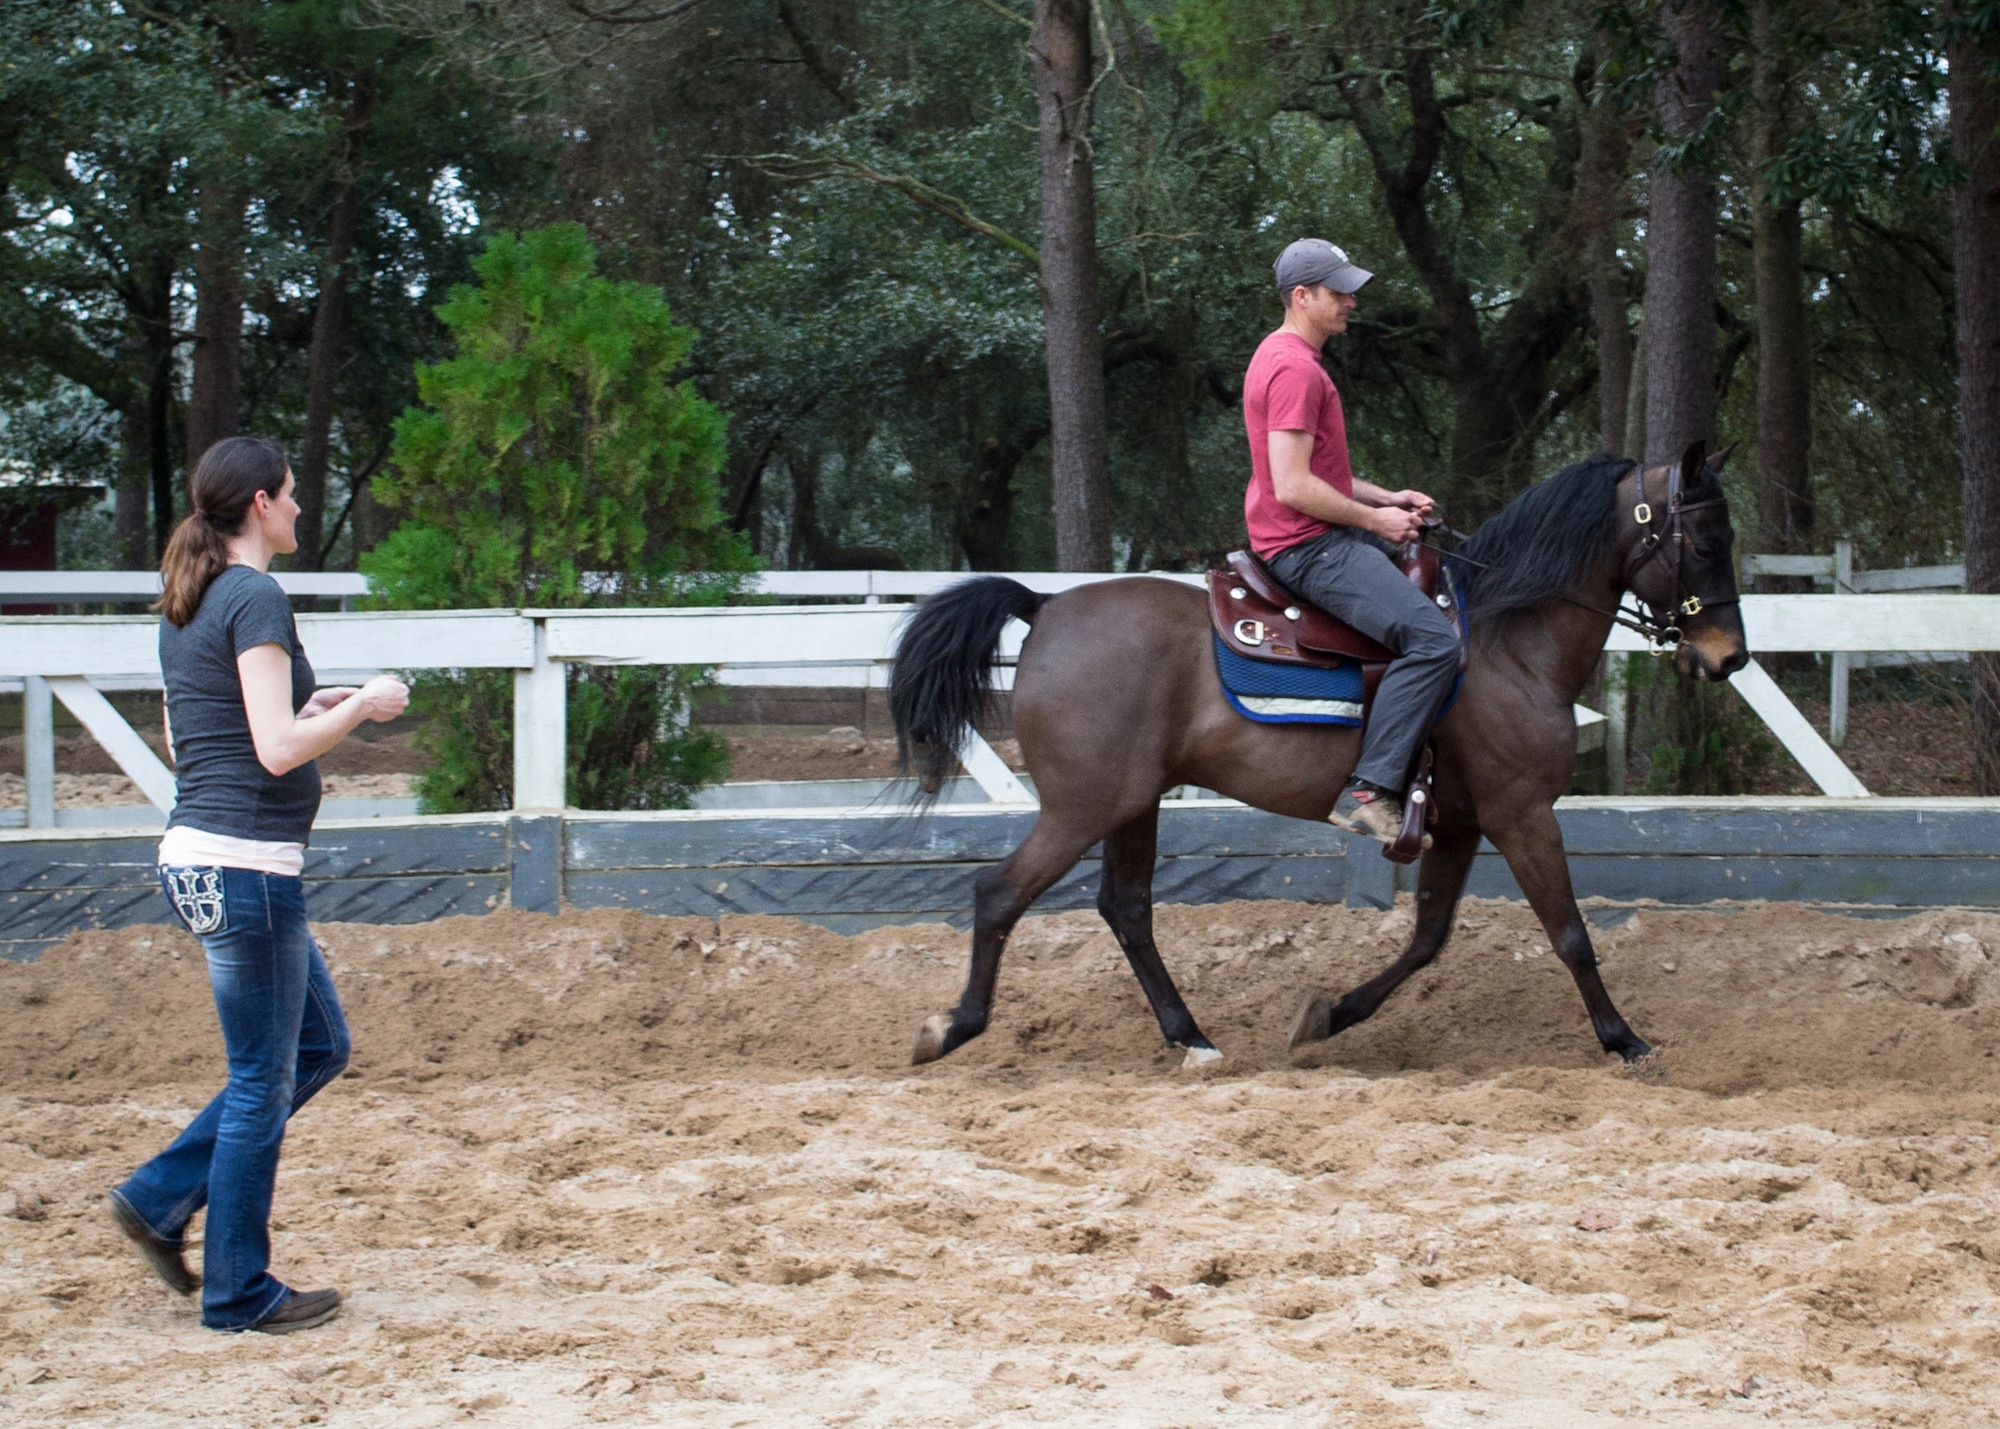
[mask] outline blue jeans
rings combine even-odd
[[[322,955],[309,932],[302,879],[240,869],[162,867],[162,885],[179,916],[202,941],[228,1058],[229,1083],[167,1149],[138,1170],[117,1190],[158,1236],[177,1245],[191,1216],[207,1203],[202,1294],[202,1323],[217,1330],[248,1330],[269,1316],[285,1301],[290,1289],[270,1274],[268,1222],[283,1135],[289,1117],[347,1066],[351,1045],[343,1012]]]

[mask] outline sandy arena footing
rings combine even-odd
[[[291,1128],[275,1214],[276,1267],[298,1286],[339,1285],[349,1305],[330,1326],[283,1338],[217,1336],[146,1274],[97,1209],[102,1191],[168,1139],[220,1082],[218,1037],[195,941],[154,927],[79,935],[33,964],[0,970],[0,1422],[29,1425],[912,1425],[1570,1426],[1636,1422],[1963,1426],[2000,1421],[2000,1153],[1996,1148],[2000,916],[1951,913],[1863,921],[1790,906],[1643,911],[1596,934],[1613,997],[1662,1052],[1655,1074],[1637,1078],[1599,1056],[1571,981],[1522,907],[1471,903],[1451,947],[1372,1023],[1290,1058],[1282,1046],[1300,995],[1344,991],[1399,948],[1410,913],[1263,903],[1159,910],[1162,950],[1225,1061],[1193,1073],[1163,1044],[1108,932],[1083,913],[1028,920],[1014,939],[989,1035],[930,1068],[903,1065],[917,1023],[957,997],[965,938],[928,925],[844,938],[789,919],[668,920],[619,911],[319,929],[356,1031],[356,1063]]]

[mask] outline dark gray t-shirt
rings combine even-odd
[[[322,797],[317,762],[308,762],[282,776],[272,776],[258,761],[246,713],[237,656],[261,644],[277,644],[290,655],[294,712],[303,706],[315,690],[315,675],[300,645],[289,601],[274,578],[249,566],[231,565],[209,585],[193,618],[184,627],[161,621],[159,649],[175,755],[177,801],[167,824],[257,841],[306,843]]]

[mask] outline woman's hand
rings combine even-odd
[[[387,722],[397,717],[408,707],[409,689],[404,683],[389,675],[378,675],[361,687],[325,687],[318,690],[298,712],[297,718],[304,719],[323,714],[353,698],[361,698],[360,718],[380,722]]]
[[[365,708],[364,718],[378,722],[388,722],[402,714],[409,703],[409,689],[404,683],[389,675],[376,675],[353,694]]]
[[[403,712],[408,702],[408,688],[391,676],[377,676],[355,691],[337,687],[315,693],[296,713],[292,707],[291,663],[289,653],[273,642],[244,651],[237,659],[246,715],[260,764],[273,776],[281,776],[325,753],[365,720],[388,721]]]

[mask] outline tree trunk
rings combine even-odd
[[[1645,418],[1648,366],[1646,352],[1646,326],[1643,317],[1634,338],[1625,409],[1626,419],[1623,444],[1616,450],[1633,459],[1642,459],[1646,449]]]
[[[1975,593],[2000,593],[2000,80],[1992,76],[2000,61],[2000,35],[1980,37],[1954,32],[1947,44],[1952,144],[1969,177],[1954,200],[1955,260],[1966,590]],[[2000,795],[2000,655],[1978,652],[1972,656],[1975,793]]]
[[[1683,163],[1677,173],[1666,151],[1695,133],[1712,107],[1720,84],[1719,25],[1711,0],[1665,0],[1660,17],[1675,58],[1655,85],[1656,116],[1663,138],[1655,155],[1647,236],[1645,461],[1677,461],[1691,441],[1713,439],[1716,408],[1716,256],[1717,198],[1712,173],[1703,162]],[[1641,729],[1650,724],[1666,742],[1653,753],[1664,756],[1675,750],[1669,793],[1715,793],[1714,751],[1701,739],[1707,715],[1700,686],[1675,678],[1655,686],[1650,709],[1642,711]]]
[[[148,443],[150,390],[135,386],[121,411],[121,458],[115,497],[113,529],[119,567],[129,570],[149,569],[147,532],[149,481]]]
[[[1628,399],[1633,365],[1633,341],[1628,316],[1630,293],[1618,248],[1632,137],[1631,125],[1606,86],[1598,84],[1593,73],[1584,95],[1589,107],[1584,123],[1578,178],[1578,221],[1585,238],[1590,296],[1599,366],[1598,387],[1601,450],[1614,453],[1625,452]],[[1607,34],[1594,46],[1595,64],[1600,67],[1612,57],[1613,45]]]
[[[364,76],[354,81],[346,117],[342,180],[334,200],[308,358],[306,424],[300,460],[295,470],[296,497],[301,509],[296,528],[298,547],[290,562],[292,570],[320,570],[325,523],[325,503],[335,392],[341,355],[347,270],[361,203],[362,165],[373,97],[372,79]]]
[[[1036,0],[1032,47],[1039,111],[1041,206],[1040,274],[1050,401],[1053,508],[1059,570],[1108,571],[1111,561],[1106,401],[1100,335],[1093,158],[1090,146],[1092,61],[1090,0]]]
[[[1712,173],[1700,163],[1684,164],[1677,173],[1665,156],[1656,158],[1648,222],[1646,461],[1676,460],[1691,441],[1713,439],[1715,422],[1717,198]],[[1713,106],[1721,75],[1718,21],[1711,0],[1667,0],[1660,17],[1675,58],[1656,84],[1658,122],[1669,143],[1691,137]]]
[[[209,446],[239,430],[244,300],[242,264],[242,197],[219,182],[204,184],[200,198],[200,246],[196,259],[197,309],[190,398],[186,415],[186,468],[190,475]]]
[[[1753,229],[1758,356],[1759,549],[1768,552],[1796,552],[1810,549],[1814,516],[1810,471],[1810,361],[1799,201],[1773,195],[1767,169],[1789,142],[1789,76],[1784,72],[1781,42],[1775,32],[1771,0],[1754,0],[1751,11],[1754,37],[1753,82],[1756,103],[1752,187]]]
[[[174,463],[170,442],[176,347],[172,301],[178,254],[155,249],[136,262],[128,277],[128,352],[134,375],[132,405],[125,410],[123,472],[116,527],[124,547],[122,554],[131,569],[147,569],[162,555],[175,523]],[[149,558],[146,537],[147,492],[139,487],[142,481],[150,490],[152,550]]]
[[[788,554],[788,569],[836,570],[903,569],[903,559],[893,548],[873,545],[851,546],[836,542],[824,533],[817,507],[819,463],[817,453],[800,454],[787,450],[786,463],[793,493],[792,528]]]
[[[358,553],[365,553],[387,538],[397,524],[397,516],[377,499],[372,479],[356,493],[350,518],[353,534],[353,549]]]
[[[1048,433],[1047,427],[1038,424],[1024,432],[989,435],[978,446],[972,485],[958,523],[958,539],[971,571],[1007,571],[1021,568],[1010,537],[1012,512],[1016,494],[1013,483],[1020,462]]]
[[[150,354],[147,411],[148,440],[152,495],[155,558],[162,558],[176,522],[174,469],[170,438],[170,420],[174,381],[174,342],[169,321],[158,324],[154,351]],[[167,284],[161,284],[162,307],[170,317]]]

